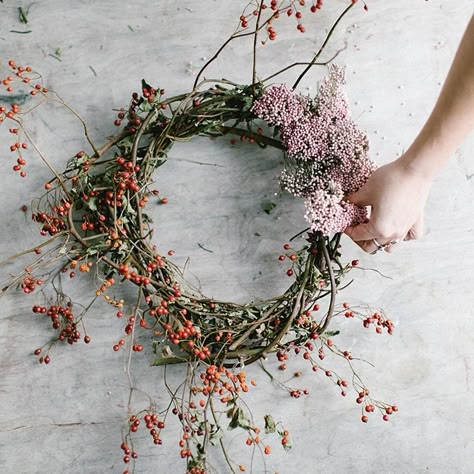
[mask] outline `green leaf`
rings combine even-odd
[[[97,199],[96,197],[92,197],[87,201],[87,205],[91,211],[97,211]]]
[[[87,247],[86,254],[89,256],[93,256],[98,254],[99,252],[99,250],[97,248],[93,247],[89,247],[88,249]]]
[[[125,137],[116,145],[122,150],[123,154],[125,154],[131,150],[133,144],[134,138],[133,134]]]
[[[264,203],[263,203],[262,207],[265,213],[270,214],[276,207],[277,206],[276,203],[272,202],[266,202]]]
[[[31,6],[31,5],[25,9],[22,7],[18,7],[19,18],[19,22],[24,24],[28,24],[28,15],[29,9]]]
[[[269,434],[270,433],[274,433],[276,430],[276,425],[275,421],[271,415],[266,415],[264,416],[265,424],[265,433]]]
[[[238,407],[235,407],[233,411],[234,412],[231,421],[230,421],[228,429],[231,430],[235,428],[240,427],[244,429],[248,429],[252,426],[249,419],[242,408]]]
[[[249,97],[244,97],[243,102],[242,111],[245,112],[249,112],[253,105],[253,98]]]
[[[209,442],[214,446],[216,446],[224,436],[224,432],[220,426],[216,426],[217,429],[213,430],[210,435]]]

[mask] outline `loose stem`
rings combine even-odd
[[[259,27],[263,4],[264,4],[264,0],[261,0],[260,4],[259,5],[258,12],[254,34],[253,47],[253,55],[252,78],[252,84],[255,85],[257,81],[257,70],[256,72],[257,64],[257,47]]]
[[[296,62],[276,72],[262,80],[261,82],[264,83],[277,76],[292,68],[297,66],[301,66],[305,65],[310,67],[315,66],[325,66],[331,63],[342,51],[346,49],[346,46],[337,51],[331,58],[324,62]]]
[[[333,25],[325,39],[325,40],[319,50],[310,63],[300,75],[297,79],[292,88],[295,89],[306,74],[316,62],[324,49],[336,28],[339,23],[342,19],[356,3],[351,3],[341,14]]]
[[[323,255],[326,263],[328,273],[330,278],[331,292],[330,302],[328,310],[326,316],[322,325],[318,329],[318,333],[322,335],[327,328],[333,315],[336,297],[337,290],[331,259],[327,247],[324,241],[321,246],[323,251]]]
[[[230,469],[233,474],[236,474],[235,470],[234,470],[231,462],[222,440],[220,438],[219,442],[226,461]],[[211,411],[213,417],[217,427],[218,426],[219,426],[218,420],[215,411],[212,397],[210,397],[209,400],[209,404]]]

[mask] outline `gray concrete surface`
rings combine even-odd
[[[379,398],[398,404],[400,412],[387,423],[375,417],[366,425],[359,422],[360,412],[352,394],[344,400],[329,382],[305,370],[299,384],[310,389],[311,395],[295,401],[271,384],[258,367],[251,369],[261,388],[252,395],[255,416],[271,412],[293,433],[294,449],[287,454],[275,444],[271,457],[254,456],[252,472],[388,474],[420,473],[463,474],[474,473],[474,319],[472,283],[474,275],[473,150],[474,138],[471,134],[435,182],[426,211],[426,234],[422,241],[403,244],[394,255],[366,256],[346,239],[342,248],[348,259],[359,258],[361,267],[376,268],[390,279],[362,270],[343,298],[353,302],[365,301],[384,308],[397,325],[392,338],[369,333],[357,324],[338,320],[345,346],[376,366],[359,363],[359,371]],[[234,0],[174,1],[48,0],[31,3],[27,26],[18,22],[19,1],[5,0],[0,5],[0,50],[3,62],[11,58],[40,70],[47,86],[56,91],[86,119],[95,141],[114,133],[112,110],[127,104],[130,93],[139,87],[142,76],[173,94],[188,90],[198,69],[234,27],[244,2]],[[94,307],[86,321],[92,344],[54,348],[50,366],[39,365],[31,352],[48,339],[48,325],[34,318],[30,310],[34,297],[24,297],[18,292],[2,297],[0,327],[0,473],[92,473],[123,472],[120,447],[125,422],[128,387],[123,358],[112,351],[123,327],[105,307]],[[244,145],[234,148],[201,139],[197,144],[182,144],[173,150],[173,164],[157,176],[157,185],[170,200],[169,206],[154,210],[157,244],[176,250],[176,262],[182,264],[189,256],[189,273],[195,273],[205,293],[215,297],[247,300],[280,290],[287,282],[276,259],[282,243],[303,226],[302,205],[279,193],[276,176],[281,156]],[[336,62],[347,66],[348,88],[354,115],[369,134],[373,156],[381,163],[394,159],[409,145],[431,109],[464,28],[473,10],[471,0],[401,0],[394,2],[369,2],[369,12],[358,6],[339,28],[325,57],[344,47]],[[11,173],[10,158],[2,144],[0,252],[2,259],[35,243],[37,231],[19,210],[46,180],[46,170],[32,159],[26,182]],[[262,77],[295,60],[305,60],[315,51],[329,24],[345,1],[327,2],[304,36],[290,28],[262,52],[259,73]],[[78,122],[51,106],[34,113],[30,122],[36,141],[57,167],[84,145]],[[176,427],[171,425],[163,446],[155,447],[145,434],[137,437],[137,473],[185,472],[178,454]],[[209,71],[206,76],[249,82],[251,50],[245,44],[235,44]],[[133,368],[134,383],[160,403],[165,401],[162,370],[146,366],[152,355],[148,348]],[[251,467],[250,454],[243,437],[228,433],[232,458]],[[300,90],[314,92],[324,69],[308,74]],[[210,461],[217,473],[229,472],[216,450]],[[73,291],[80,293],[92,288],[85,279],[76,280]],[[149,403],[146,395],[137,394],[132,402],[139,410]],[[261,208],[268,199],[278,204],[269,216]],[[182,370],[173,368],[169,376],[173,384],[179,382]],[[15,269],[11,264],[2,270],[2,277]],[[292,81],[294,71],[280,79]],[[214,252],[204,252],[198,243]]]

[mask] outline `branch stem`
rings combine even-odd
[[[313,59],[309,64],[299,76],[293,85],[293,89],[295,89],[306,74],[316,62],[321,54],[325,48],[328,42],[335,30],[337,26],[342,19],[350,10],[356,3],[351,3],[340,15],[336,21],[333,25],[325,39],[319,50],[316,54]]]

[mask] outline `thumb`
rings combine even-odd
[[[346,197],[346,200],[359,206],[359,207],[363,207],[367,206],[371,204],[369,194],[366,188],[366,186],[364,186],[361,188],[356,192]]]
[[[346,228],[344,232],[354,241],[372,240],[375,236],[371,228],[369,221],[368,223],[364,223],[353,226]]]

